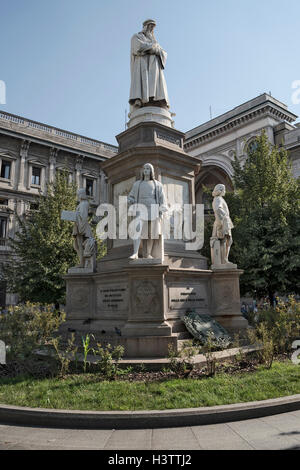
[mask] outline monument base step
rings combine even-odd
[[[177,336],[146,336],[144,337],[120,337],[119,342],[124,348],[124,357],[129,358],[156,358],[168,357],[168,351],[170,346],[177,352]]]
[[[178,340],[188,340],[193,339],[192,335],[187,331],[181,331],[183,332],[173,333],[177,336]]]

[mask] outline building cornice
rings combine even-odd
[[[72,151],[76,153],[84,153],[89,154],[106,159],[114,155],[118,152],[118,147],[93,139],[35,121],[16,115],[1,111],[0,112],[0,129],[7,131],[11,134],[14,133],[18,136],[24,138],[26,135],[26,139],[40,143],[48,142],[50,144],[62,149]]]
[[[292,122],[296,120],[297,116],[289,111],[285,105],[265,94],[238,107],[233,110],[198,127],[186,133],[184,148],[188,152],[214,139],[229,133],[234,129],[244,126],[252,121],[258,120],[263,117],[271,117],[279,122],[283,121]]]

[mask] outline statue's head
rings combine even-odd
[[[220,196],[224,196],[226,192],[226,189],[224,184],[217,184],[214,189],[212,193],[212,196],[215,197]]]
[[[155,179],[154,168],[152,164],[148,163],[146,163],[143,167],[142,176],[142,178],[143,180],[145,176],[149,176],[151,180],[153,180]]]
[[[155,20],[150,19],[143,21],[143,31],[145,32],[149,32],[153,34],[154,29],[156,25],[156,24]]]
[[[78,201],[79,200],[87,199],[88,197],[86,193],[86,189],[84,188],[80,188],[77,192]]]

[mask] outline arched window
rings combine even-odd
[[[258,144],[256,138],[251,140],[250,141],[247,145],[247,153],[249,157],[253,152],[255,152],[257,150]]]

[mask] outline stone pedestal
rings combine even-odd
[[[127,270],[130,286],[130,299],[128,315],[126,324],[121,330],[123,336],[127,337],[154,336],[171,336],[171,327],[165,322],[165,291],[164,287],[165,275],[168,270],[168,266],[162,265],[157,266],[139,263],[137,266],[131,265]]]
[[[242,272],[231,264],[221,269],[219,265],[214,265],[212,270],[207,268],[207,260],[199,252],[186,250],[185,242],[172,237],[164,242],[164,261],[139,259],[133,261],[129,259],[133,248],[132,239],[112,239],[107,242],[108,250],[106,256],[97,263],[97,273],[72,271],[66,275],[67,293],[67,322],[65,328],[73,328],[80,334],[93,333],[98,341],[124,345],[126,357],[166,357],[169,344],[176,350],[178,339],[187,334],[181,318],[191,309],[200,314],[207,314],[216,318],[220,323],[231,331],[246,327],[247,322],[241,317],[239,299],[239,277]],[[140,171],[145,163],[150,163],[154,166],[155,176],[163,185],[168,203],[195,204],[194,171],[199,169],[199,160],[185,153],[183,147],[184,134],[168,126],[150,121],[139,123],[116,137],[119,143],[119,153],[101,164],[107,178],[108,188],[108,202],[118,206],[119,196],[127,196],[134,182],[140,178]]]
[[[231,333],[248,327],[248,322],[241,314],[240,297],[239,278],[243,271],[235,268],[237,266],[229,262],[228,265],[222,265],[212,269],[211,288],[212,286],[212,298],[211,313],[215,318],[218,321]]]

